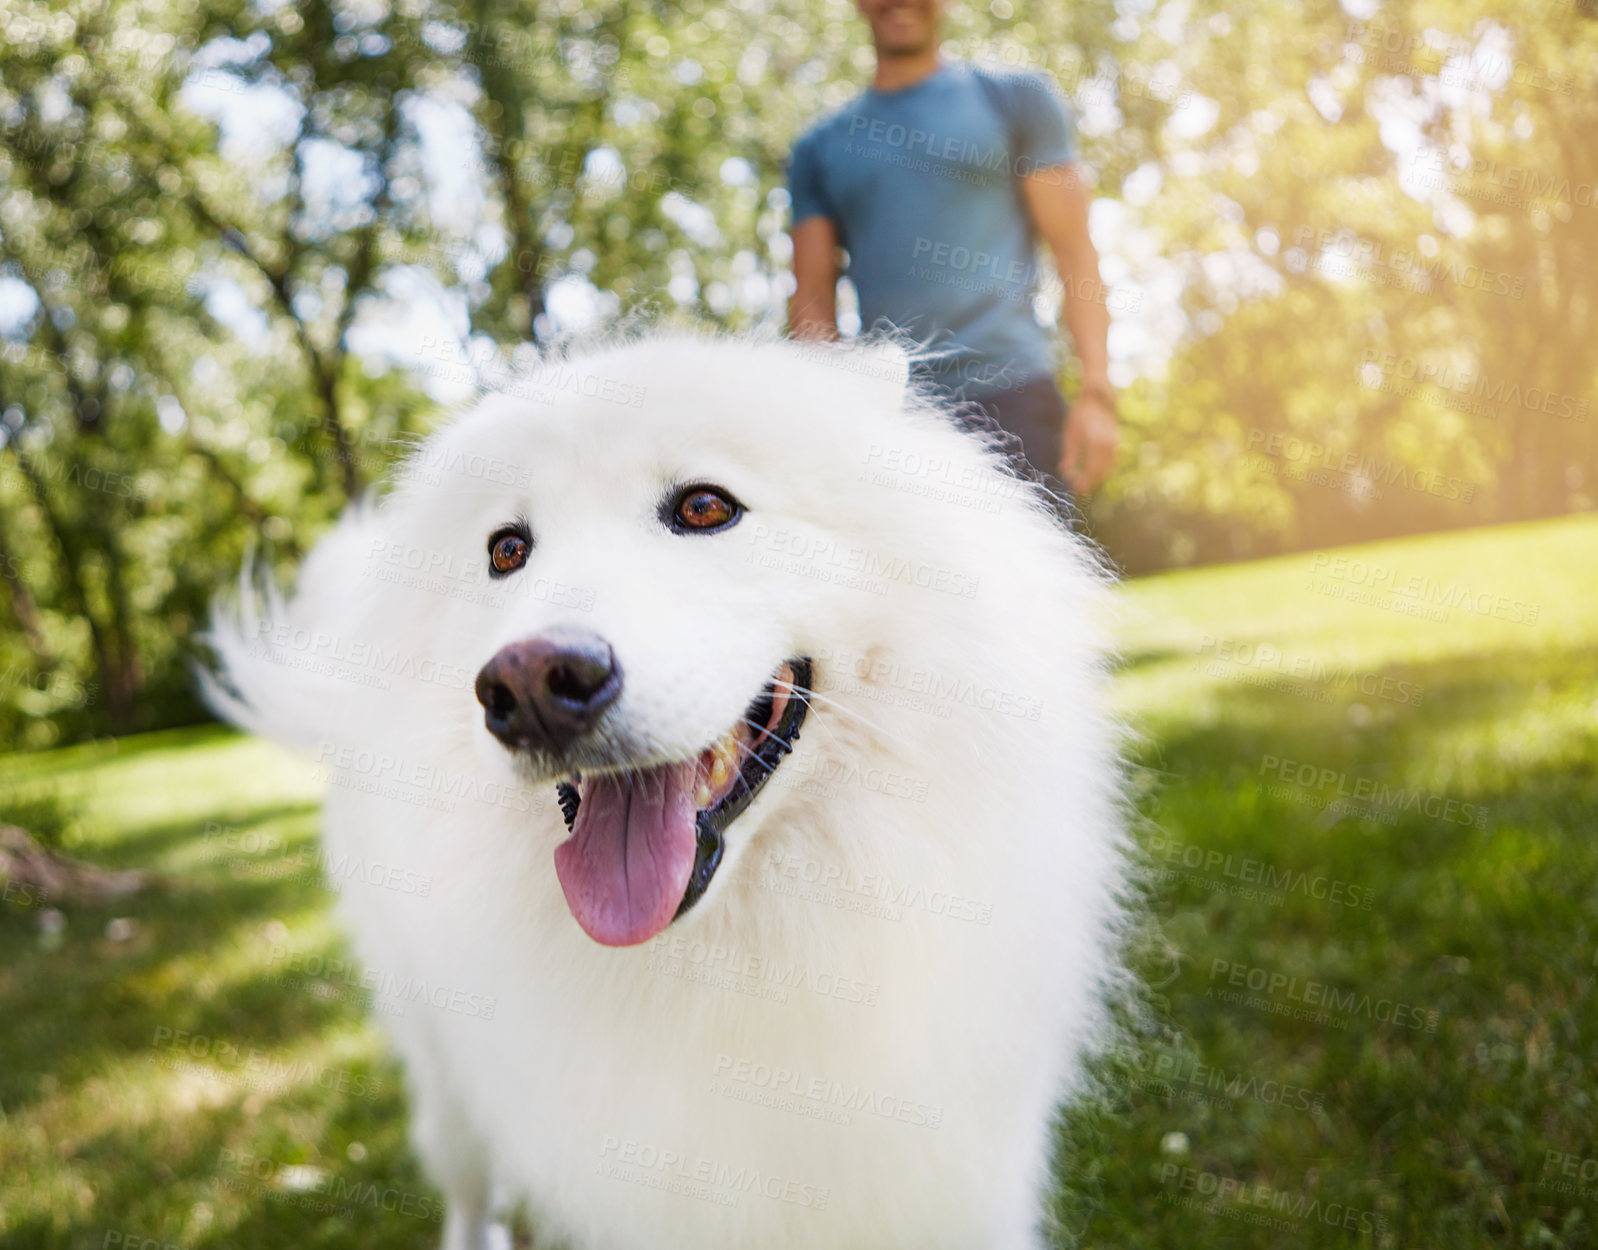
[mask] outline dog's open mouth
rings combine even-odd
[[[608,946],[634,945],[652,939],[697,902],[713,879],[724,853],[723,832],[748,806],[791,751],[807,714],[811,665],[807,658],[784,661],[759,697],[715,743],[691,759],[650,768],[590,774],[558,785],[560,802],[572,836],[555,850],[556,870],[572,914],[591,938]]]

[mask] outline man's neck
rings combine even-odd
[[[880,91],[898,91],[913,85],[932,75],[941,67],[942,63],[936,44],[923,51],[904,55],[879,53],[872,87]]]

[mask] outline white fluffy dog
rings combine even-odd
[[[525,1202],[541,1242],[590,1250],[1034,1248],[1044,1243],[1056,1106],[1081,1082],[1083,1053],[1103,1035],[1125,877],[1114,725],[1103,703],[1104,666],[1093,620],[1107,580],[1090,554],[988,443],[907,387],[905,358],[892,350],[659,335],[547,360],[520,390],[493,395],[425,442],[383,500],[354,510],[306,561],[293,599],[221,614],[210,698],[236,723],[307,753],[326,770],[325,847],[346,922],[410,1079],[414,1145],[446,1197],[445,1246],[482,1247],[498,1209]]]

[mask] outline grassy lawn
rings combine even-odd
[[[1598,1247],[1598,520],[1577,518],[1162,576],[1126,588],[1119,697],[1138,732],[1138,838],[1150,853],[1151,930],[1135,956],[1145,989],[1129,1042],[1103,1061],[1103,1094],[1071,1111],[1061,1135],[1075,1147],[1074,1185],[1056,1201],[1061,1243],[1109,1247]],[[0,1246],[103,1247],[140,1236],[183,1247],[431,1246],[438,1236],[434,1198],[405,1147],[401,1076],[340,979],[286,976],[282,951],[343,952],[314,872],[315,789],[310,770],[266,746],[203,729],[0,759],[0,813],[54,825],[77,856],[160,874],[155,888],[107,907],[69,906],[57,932],[30,898],[0,903]],[[1423,578],[1472,597],[1426,617]],[[1412,590],[1367,603],[1372,582]]]

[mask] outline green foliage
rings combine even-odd
[[[345,502],[374,482],[435,419],[441,395],[489,380],[523,342],[557,333],[556,295],[583,289],[601,317],[649,311],[735,328],[781,318],[787,278],[783,161],[797,131],[857,89],[872,65],[862,24],[847,0],[582,5],[564,0],[419,0],[257,5],[236,0],[17,0],[0,20],[0,734],[26,748],[199,718],[185,673],[213,591],[263,543],[291,567]],[[1593,429],[1598,24],[1583,4],[1392,3],[1363,25],[1336,6],[995,2],[949,7],[949,51],[1050,74],[1074,100],[1106,215],[1111,304],[1130,349],[1122,468],[1090,510],[1095,534],[1132,571],[1592,507]],[[396,364],[406,312],[430,300],[450,323]]]
[[[1493,3],[1443,4],[1384,4],[1365,22],[1336,5],[1193,4],[1180,43],[1161,44],[1158,19],[1143,28],[1134,55],[1146,63],[1175,59],[1181,85],[1217,105],[1215,124],[1195,140],[1163,135],[1160,193],[1128,215],[1158,243],[1154,255],[1182,273],[1181,305],[1191,331],[1166,372],[1135,388],[1128,401],[1132,467],[1112,481],[1093,517],[1105,544],[1133,570],[1235,558],[1304,546],[1593,509],[1598,448],[1598,361],[1592,352],[1598,269],[1598,25],[1589,6],[1561,2],[1524,12]]]

